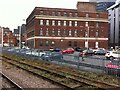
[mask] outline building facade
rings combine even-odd
[[[107,7],[108,8],[113,5],[114,5],[116,0],[96,0],[97,3],[96,8],[97,11],[107,11]]]
[[[78,1],[77,7],[78,9],[70,9],[56,8],[37,7],[35,7],[35,8],[29,16],[26,21],[27,39],[27,43],[28,47],[33,48],[45,49],[49,49],[50,47],[59,48],[77,47],[86,48],[108,48],[108,22],[107,18],[108,16],[106,12],[102,12],[84,11],[79,9],[79,7],[84,4],[79,2]],[[93,9],[94,11],[96,7],[92,6],[94,7]],[[85,3],[84,6],[88,7]],[[92,10],[91,8],[90,10]]]
[[[109,18],[108,16],[109,24],[109,47],[113,47],[114,49],[115,46],[119,46],[120,48],[120,1],[119,0],[115,3],[117,4],[115,4],[109,8],[108,7]]]

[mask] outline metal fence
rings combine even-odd
[[[70,54],[65,54],[67,55],[63,55],[63,59],[58,58],[54,58],[51,60],[48,61],[51,63],[55,63],[63,65],[67,65],[71,67],[74,67],[78,69],[86,70],[92,72],[102,73],[112,75],[119,77],[120,77],[120,67],[118,68],[107,68],[106,65],[111,60],[107,60],[104,58],[101,59],[98,57],[87,56],[83,58],[81,56]],[[12,54],[13,55],[17,55],[19,57],[23,57],[29,60],[29,59],[38,60],[42,60],[41,57],[40,55],[39,57],[40,54],[37,55],[39,56],[32,55],[32,52],[35,50],[31,50],[31,54],[28,55],[24,53],[18,52],[17,53],[13,51],[11,52],[6,51],[8,50],[3,50],[4,53]],[[120,65],[120,62],[118,62],[118,65]]]

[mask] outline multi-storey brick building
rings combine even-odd
[[[55,8],[37,7],[35,7],[35,8],[29,16],[26,21],[27,37],[27,43],[28,47],[33,48],[48,49],[51,47],[67,48],[70,47],[92,48],[108,48],[108,22],[107,18],[108,18],[107,12],[96,12],[95,9],[96,8],[95,3],[88,3],[78,2],[77,7],[77,9],[71,9]],[[89,4],[94,6],[93,7],[89,9],[89,12],[87,9]],[[80,7],[84,7],[82,6],[86,7],[86,11],[85,8],[81,9]]]
[[[16,46],[17,42],[17,40],[15,36],[13,35],[12,31],[9,30],[11,29],[3,27],[3,46],[11,46],[9,47],[14,46]]]

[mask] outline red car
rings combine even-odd
[[[72,48],[68,48],[64,50],[61,50],[62,53],[74,53],[74,49]]]
[[[120,60],[114,60],[110,61],[110,63],[106,64],[106,68],[109,68],[105,71],[109,74],[117,74],[117,76],[120,76]],[[115,69],[116,70],[111,70],[111,69]]]

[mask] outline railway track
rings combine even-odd
[[[21,86],[11,79],[6,75],[4,73],[0,72],[1,76],[2,76],[2,80],[6,79],[4,80],[8,81],[4,83],[9,83],[10,87],[11,90],[24,90]],[[9,87],[5,87],[4,84],[2,90],[3,88],[3,90]]]
[[[16,61],[17,60],[13,60],[7,57],[4,57],[4,58],[9,60],[6,60],[7,62],[17,66],[17,67],[21,68],[20,66],[24,66],[22,67],[22,69],[26,69],[24,68],[23,67],[27,67],[28,65],[29,69],[29,73],[30,72],[34,73],[33,72],[36,74],[34,71],[35,71],[38,72],[35,70],[42,71],[42,73],[46,73],[47,72],[48,77],[46,78],[51,77],[53,77],[54,81],[55,79],[56,76],[57,81],[55,81],[55,82],[59,84],[59,83],[63,84],[61,85],[67,88],[73,89],[81,87],[87,87],[85,86],[90,87],[95,87],[103,89],[116,88],[120,88],[120,87],[116,85],[112,85],[107,83],[100,82],[93,80],[91,80],[82,76],[75,74],[67,72],[66,71],[54,68],[53,70],[53,67],[50,71],[50,67],[46,67],[48,66],[44,67],[38,66],[28,64],[28,63]],[[14,61],[14,63],[12,62],[10,61]],[[45,79],[45,76],[41,76],[44,77]],[[32,69],[33,71],[31,71]]]

